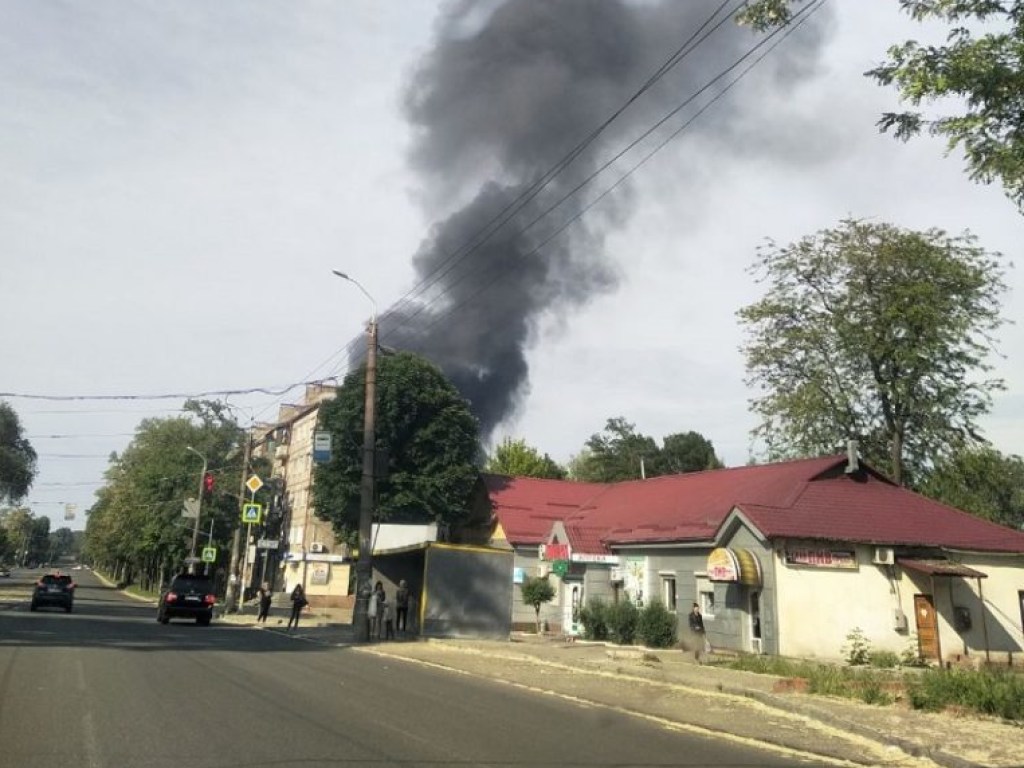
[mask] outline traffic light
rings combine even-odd
[[[205,494],[212,494],[214,489],[215,480],[212,472],[208,472],[204,475],[203,482],[203,486]]]

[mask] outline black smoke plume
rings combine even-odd
[[[636,198],[625,184],[556,236],[554,232],[629,166],[621,166],[530,228],[526,227],[640,133],[744,54],[759,38],[729,20],[607,129],[580,156],[500,228],[487,227],[619,107],[714,13],[719,1],[509,0],[502,2],[460,2],[447,7],[437,25],[434,44],[413,73],[404,99],[405,112],[415,131],[411,161],[420,178],[423,204],[432,217],[440,218],[413,259],[420,283],[412,296],[380,317],[382,344],[420,352],[441,367],[469,401],[486,437],[515,410],[530,387],[526,354],[543,318],[567,322],[574,310],[595,295],[614,290],[627,263],[613,261],[604,251],[604,233],[626,221]],[[820,39],[817,19],[794,42],[784,45],[758,69],[766,87],[781,93],[812,73]],[[719,140],[729,125],[744,118],[743,96],[729,94],[656,158],[671,155],[674,165],[695,151],[687,135]],[[702,194],[681,178],[678,193]],[[764,111],[763,94],[754,109]],[[693,114],[700,101],[680,117]]]

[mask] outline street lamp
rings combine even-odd
[[[202,459],[203,465],[199,480],[198,491],[196,502],[195,519],[191,544],[189,562],[189,573],[195,573],[197,569],[195,560],[201,512],[202,497],[204,492],[205,481],[208,465],[208,461],[206,456],[190,446],[186,446],[186,450],[195,454]]]
[[[375,493],[375,447],[377,316],[377,305],[373,298],[359,282],[345,273],[332,269],[333,274],[354,284],[371,301],[372,314],[368,329],[368,342],[366,368],[362,471],[360,491],[359,548],[356,570],[357,592],[353,615],[354,634],[357,641],[368,642],[370,636],[368,609],[372,586],[372,518]]]

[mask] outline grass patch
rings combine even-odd
[[[914,708],[929,711],[941,711],[950,707],[960,707],[970,711],[1017,721],[1024,721],[1024,677],[1014,671],[1002,669],[984,669],[979,671],[959,669],[942,670],[934,669],[906,677],[906,684],[909,701]]]

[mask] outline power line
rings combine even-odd
[[[417,296],[422,295],[457,265],[482,246],[583,153],[600,135],[634,103],[732,17],[748,0],[742,0],[707,31],[707,29],[731,0],[724,0],[715,10],[624,103],[586,136],[564,156],[471,236],[464,245],[449,255],[430,273],[380,316],[380,320],[395,314]],[[399,322],[400,327],[419,314],[425,305],[420,305],[415,313]],[[359,341],[357,337],[346,346],[350,347]]]
[[[569,197],[640,142],[645,137],[688,104],[698,95],[737,67],[776,36],[777,40],[751,62],[732,80],[693,115],[658,144],[609,187],[570,218],[524,256],[529,256],[537,253],[610,193],[688,127],[739,82],[758,64],[823,5],[826,0],[818,1],[800,9],[787,27],[776,29],[735,62],[682,104],[674,109],[569,193],[541,216],[559,206]],[[486,291],[502,277],[516,267],[517,263],[506,263],[503,269],[499,268],[490,280],[460,302],[446,309],[435,317],[432,322],[419,330],[423,332],[429,331],[450,315]],[[536,223],[540,217],[528,226]]]

